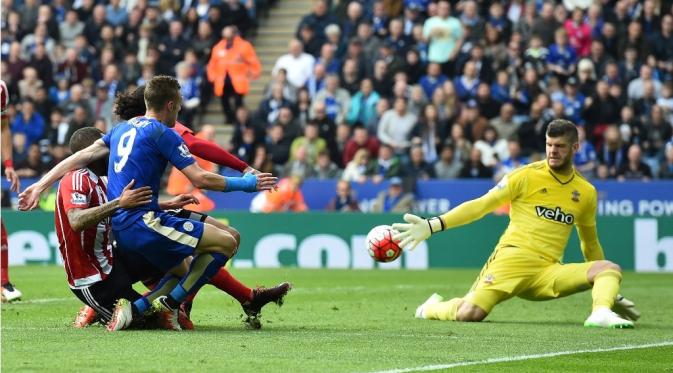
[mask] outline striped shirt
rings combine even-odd
[[[95,226],[87,228],[79,232],[74,231],[70,225],[67,214],[70,209],[86,209],[99,206],[107,202],[106,192],[107,188],[105,181],[88,169],[80,169],[67,173],[61,180],[58,187],[55,217],[56,231],[59,243],[59,249],[63,258],[69,286],[75,289],[87,287],[106,278],[112,270],[113,258],[110,236],[111,225],[110,218],[104,219]]]
[[[1,80],[0,81],[0,98],[1,112],[1,116],[2,120],[4,120],[8,118],[9,95],[7,87],[5,82]]]

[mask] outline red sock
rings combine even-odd
[[[1,225],[1,233],[0,242],[1,246],[0,265],[1,284],[3,285],[9,282],[8,267],[8,248],[7,233],[3,222]]]
[[[210,280],[210,284],[227,293],[239,301],[241,304],[252,300],[252,289],[247,287],[229,273],[225,268],[221,268]]]

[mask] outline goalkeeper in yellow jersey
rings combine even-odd
[[[438,217],[426,219],[410,214],[404,216],[405,223],[397,223],[392,226],[399,232],[394,238],[400,240],[403,248],[411,250],[434,233],[473,222],[506,203],[511,202],[509,225],[469,291],[464,297],[445,300],[436,293],[416,309],[416,317],[425,319],[463,321],[482,321],[496,304],[515,296],[530,300],[549,300],[592,289],[593,311],[583,324],[588,327],[631,328],[640,315],[631,302],[618,295],[622,275],[619,265],[606,260],[597,236],[596,224],[597,194],[595,188],[573,168],[573,158],[579,147],[576,125],[566,120],[554,120],[549,124],[546,134],[546,160],[533,163],[513,171],[482,197],[466,202]],[[573,225],[577,228],[585,263],[562,264],[561,260]]]

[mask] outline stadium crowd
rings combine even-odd
[[[258,108],[245,107],[243,98],[261,70],[253,47],[244,40],[254,34],[258,18],[272,5],[271,0],[149,0],[7,1],[2,2],[2,78],[9,87],[15,166],[21,177],[38,177],[67,155],[67,143],[74,130],[91,125],[105,131],[114,125],[113,103],[116,93],[141,85],[154,74],[174,75],[180,80],[184,101],[180,119],[188,126],[197,123],[212,97],[220,95],[225,116],[236,127],[231,144],[220,144],[258,170],[309,178],[339,178],[351,182],[374,181],[399,177],[408,179],[497,178],[516,167],[544,157],[546,125],[554,118],[567,118],[580,126],[581,144],[575,160],[578,169],[587,177],[601,179],[673,179],[673,0],[532,1],[318,0],[297,26],[296,38],[288,42],[288,53],[276,60],[272,79]],[[228,70],[218,63],[229,50],[240,48],[246,68]]]

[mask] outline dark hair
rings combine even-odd
[[[547,136],[553,138],[561,137],[561,136],[565,137],[573,144],[578,142],[578,131],[576,126],[573,122],[563,119],[555,119],[549,123],[546,133]]]
[[[115,99],[115,105],[114,110],[115,114],[123,120],[128,120],[138,116],[144,115],[146,111],[144,96],[145,86],[141,85],[135,89],[131,89],[118,94]]]
[[[148,109],[157,110],[161,110],[168,101],[180,99],[180,86],[176,78],[165,75],[158,75],[149,80],[146,85],[144,93],[144,98]]]
[[[70,149],[72,153],[76,153],[78,151],[88,147],[92,144],[97,140],[103,137],[104,133],[98,129],[94,127],[84,127],[74,132],[70,139],[69,144]]]

